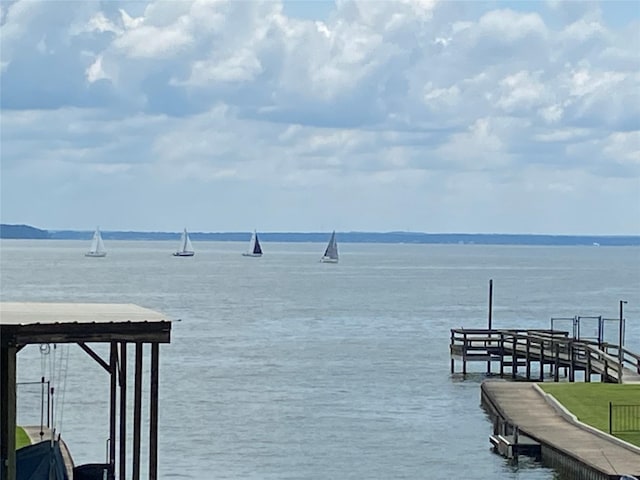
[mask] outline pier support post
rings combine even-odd
[[[500,376],[503,377],[504,375],[504,358],[505,354],[504,347],[504,334],[500,332]]]
[[[450,363],[450,372],[451,374],[455,373],[455,360],[453,356],[453,349],[455,342],[455,335],[453,330],[451,331],[450,344],[450,356],[451,354]]]
[[[544,340],[540,340],[540,355],[539,359],[540,363],[539,380],[541,382],[545,381],[544,380]]]
[[[574,382],[575,380],[575,354],[573,342],[570,342],[568,346],[569,348],[569,382]]]
[[[120,410],[119,408],[120,422],[119,449],[119,476],[120,480],[127,480],[126,473],[126,434],[127,420],[126,416],[127,408],[127,341],[120,342],[119,382],[120,386]]]
[[[527,380],[530,380],[531,372],[530,353],[531,339],[532,338],[528,337],[526,342],[526,376]]]
[[[589,383],[590,382],[591,382],[591,355],[590,351],[587,350],[586,366],[585,375],[585,382]]]
[[[517,375],[518,369],[517,345],[517,335],[515,334],[513,335],[512,354],[512,379],[515,379]]]
[[[135,366],[134,391],[133,447],[132,480],[140,480],[140,459],[141,437],[141,423],[142,401],[142,374],[143,352],[143,345],[140,341],[135,343]]]
[[[116,433],[117,392],[117,342],[113,341],[110,344],[110,361],[109,365],[110,369],[110,400],[109,404],[110,408],[109,435],[109,455],[108,462],[113,472],[115,472]]]
[[[3,343],[0,348],[1,351],[0,356],[1,376],[0,385],[0,478],[11,480],[16,479],[16,356],[17,350],[15,345],[10,345]]]
[[[150,396],[150,410],[149,465],[149,480],[157,480],[158,460],[157,452],[158,446],[158,402],[159,364],[159,343],[152,343],[151,347]]]
[[[555,344],[555,357],[554,378],[554,382],[559,382],[559,378],[560,358],[560,346],[559,344]]]

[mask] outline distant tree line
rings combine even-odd
[[[39,229],[28,225],[14,225],[0,224],[0,238],[9,239],[48,239],[50,236],[48,231]]]
[[[465,244],[488,245],[548,245],[621,246],[640,246],[640,236],[557,235],[525,234],[497,234],[446,233],[397,232],[337,232],[338,243],[396,243],[419,244]],[[20,238],[29,239],[44,238],[63,240],[90,240],[94,230],[88,231],[65,230],[61,231],[47,231],[24,225],[1,225],[1,238]],[[258,232],[263,242],[327,242],[331,232]],[[122,231],[103,231],[102,235],[105,240],[178,240],[181,232],[144,232]],[[252,232],[190,232],[190,236],[193,241],[248,241]]]

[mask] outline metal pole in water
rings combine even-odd
[[[493,294],[493,281],[491,278],[489,281],[489,295],[488,318],[488,329],[491,330],[492,328],[492,316]],[[491,360],[487,360],[487,374],[491,374]],[[491,339],[492,339],[491,333],[489,334]]]

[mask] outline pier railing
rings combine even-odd
[[[532,380],[532,364],[538,363],[539,367],[537,381],[544,381],[544,367],[548,365],[550,374],[558,381],[560,368],[564,370],[570,381],[574,381],[576,371],[585,371],[585,381],[591,381],[591,374],[599,374],[603,382],[621,382],[625,375],[636,374],[640,380],[640,356],[624,348],[620,351],[617,345],[605,344],[590,340],[580,340],[570,336],[568,331],[545,329],[451,329],[450,349],[451,361],[451,372],[454,373],[455,359],[462,360],[462,373],[467,374],[467,362],[487,361],[487,373],[491,373],[492,362],[499,362],[499,372],[502,377],[508,368],[513,379],[520,375],[519,368],[523,368],[522,373],[526,379]]]

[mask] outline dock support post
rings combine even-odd
[[[113,472],[115,472],[116,433],[117,391],[117,342],[113,341],[110,344],[110,361],[109,365],[110,369],[110,398],[109,441],[109,455],[108,462]]]
[[[544,381],[544,340],[540,340],[540,355],[539,360],[540,362],[539,381],[542,382]]]
[[[554,382],[559,382],[559,378],[560,358],[560,344],[556,343],[555,346],[555,357],[554,378]]]
[[[591,355],[590,351],[587,350],[586,366],[585,375],[585,382],[589,383],[590,381],[591,383]]]
[[[466,375],[467,371],[466,366],[467,368],[467,361],[466,359],[468,344],[466,331],[463,335],[463,345],[462,360],[463,366],[462,371],[463,375]]]
[[[531,338],[527,336],[526,345],[526,379],[530,381],[531,371],[530,350]]]
[[[149,449],[149,480],[157,480],[157,476],[158,458],[157,454],[158,442],[158,393],[159,371],[159,343],[152,343],[151,348],[151,363],[150,396],[150,426]]]
[[[504,358],[505,354],[504,349],[504,334],[500,332],[500,377],[504,377]]]
[[[120,394],[120,424],[119,447],[119,476],[120,480],[127,480],[126,475],[126,434],[127,420],[126,416],[127,408],[127,341],[120,342],[120,365],[119,372]]]
[[[451,333],[450,346],[450,356],[451,354],[450,363],[450,373],[453,374],[455,373],[455,360],[453,356],[453,349],[455,341],[455,335],[452,329]]]
[[[3,343],[0,348],[0,365],[2,365],[1,371],[0,388],[0,478],[11,480],[16,479],[16,356],[17,350],[15,345],[5,344]]]
[[[512,355],[512,379],[515,379],[517,375],[518,369],[517,345],[517,334],[513,334]]]
[[[571,341],[568,346],[569,350],[569,382],[574,382],[575,380],[575,354],[573,342]]]
[[[489,281],[489,296],[488,319],[488,328],[490,332],[492,329],[492,317],[493,295],[493,281],[491,278]],[[491,360],[487,360],[487,375],[491,374]],[[489,333],[490,340],[492,337],[491,333]]]
[[[135,367],[134,390],[134,406],[133,437],[133,449],[132,480],[140,480],[140,457],[141,435],[142,389],[142,372],[143,350],[143,345],[140,341],[135,343]]]

